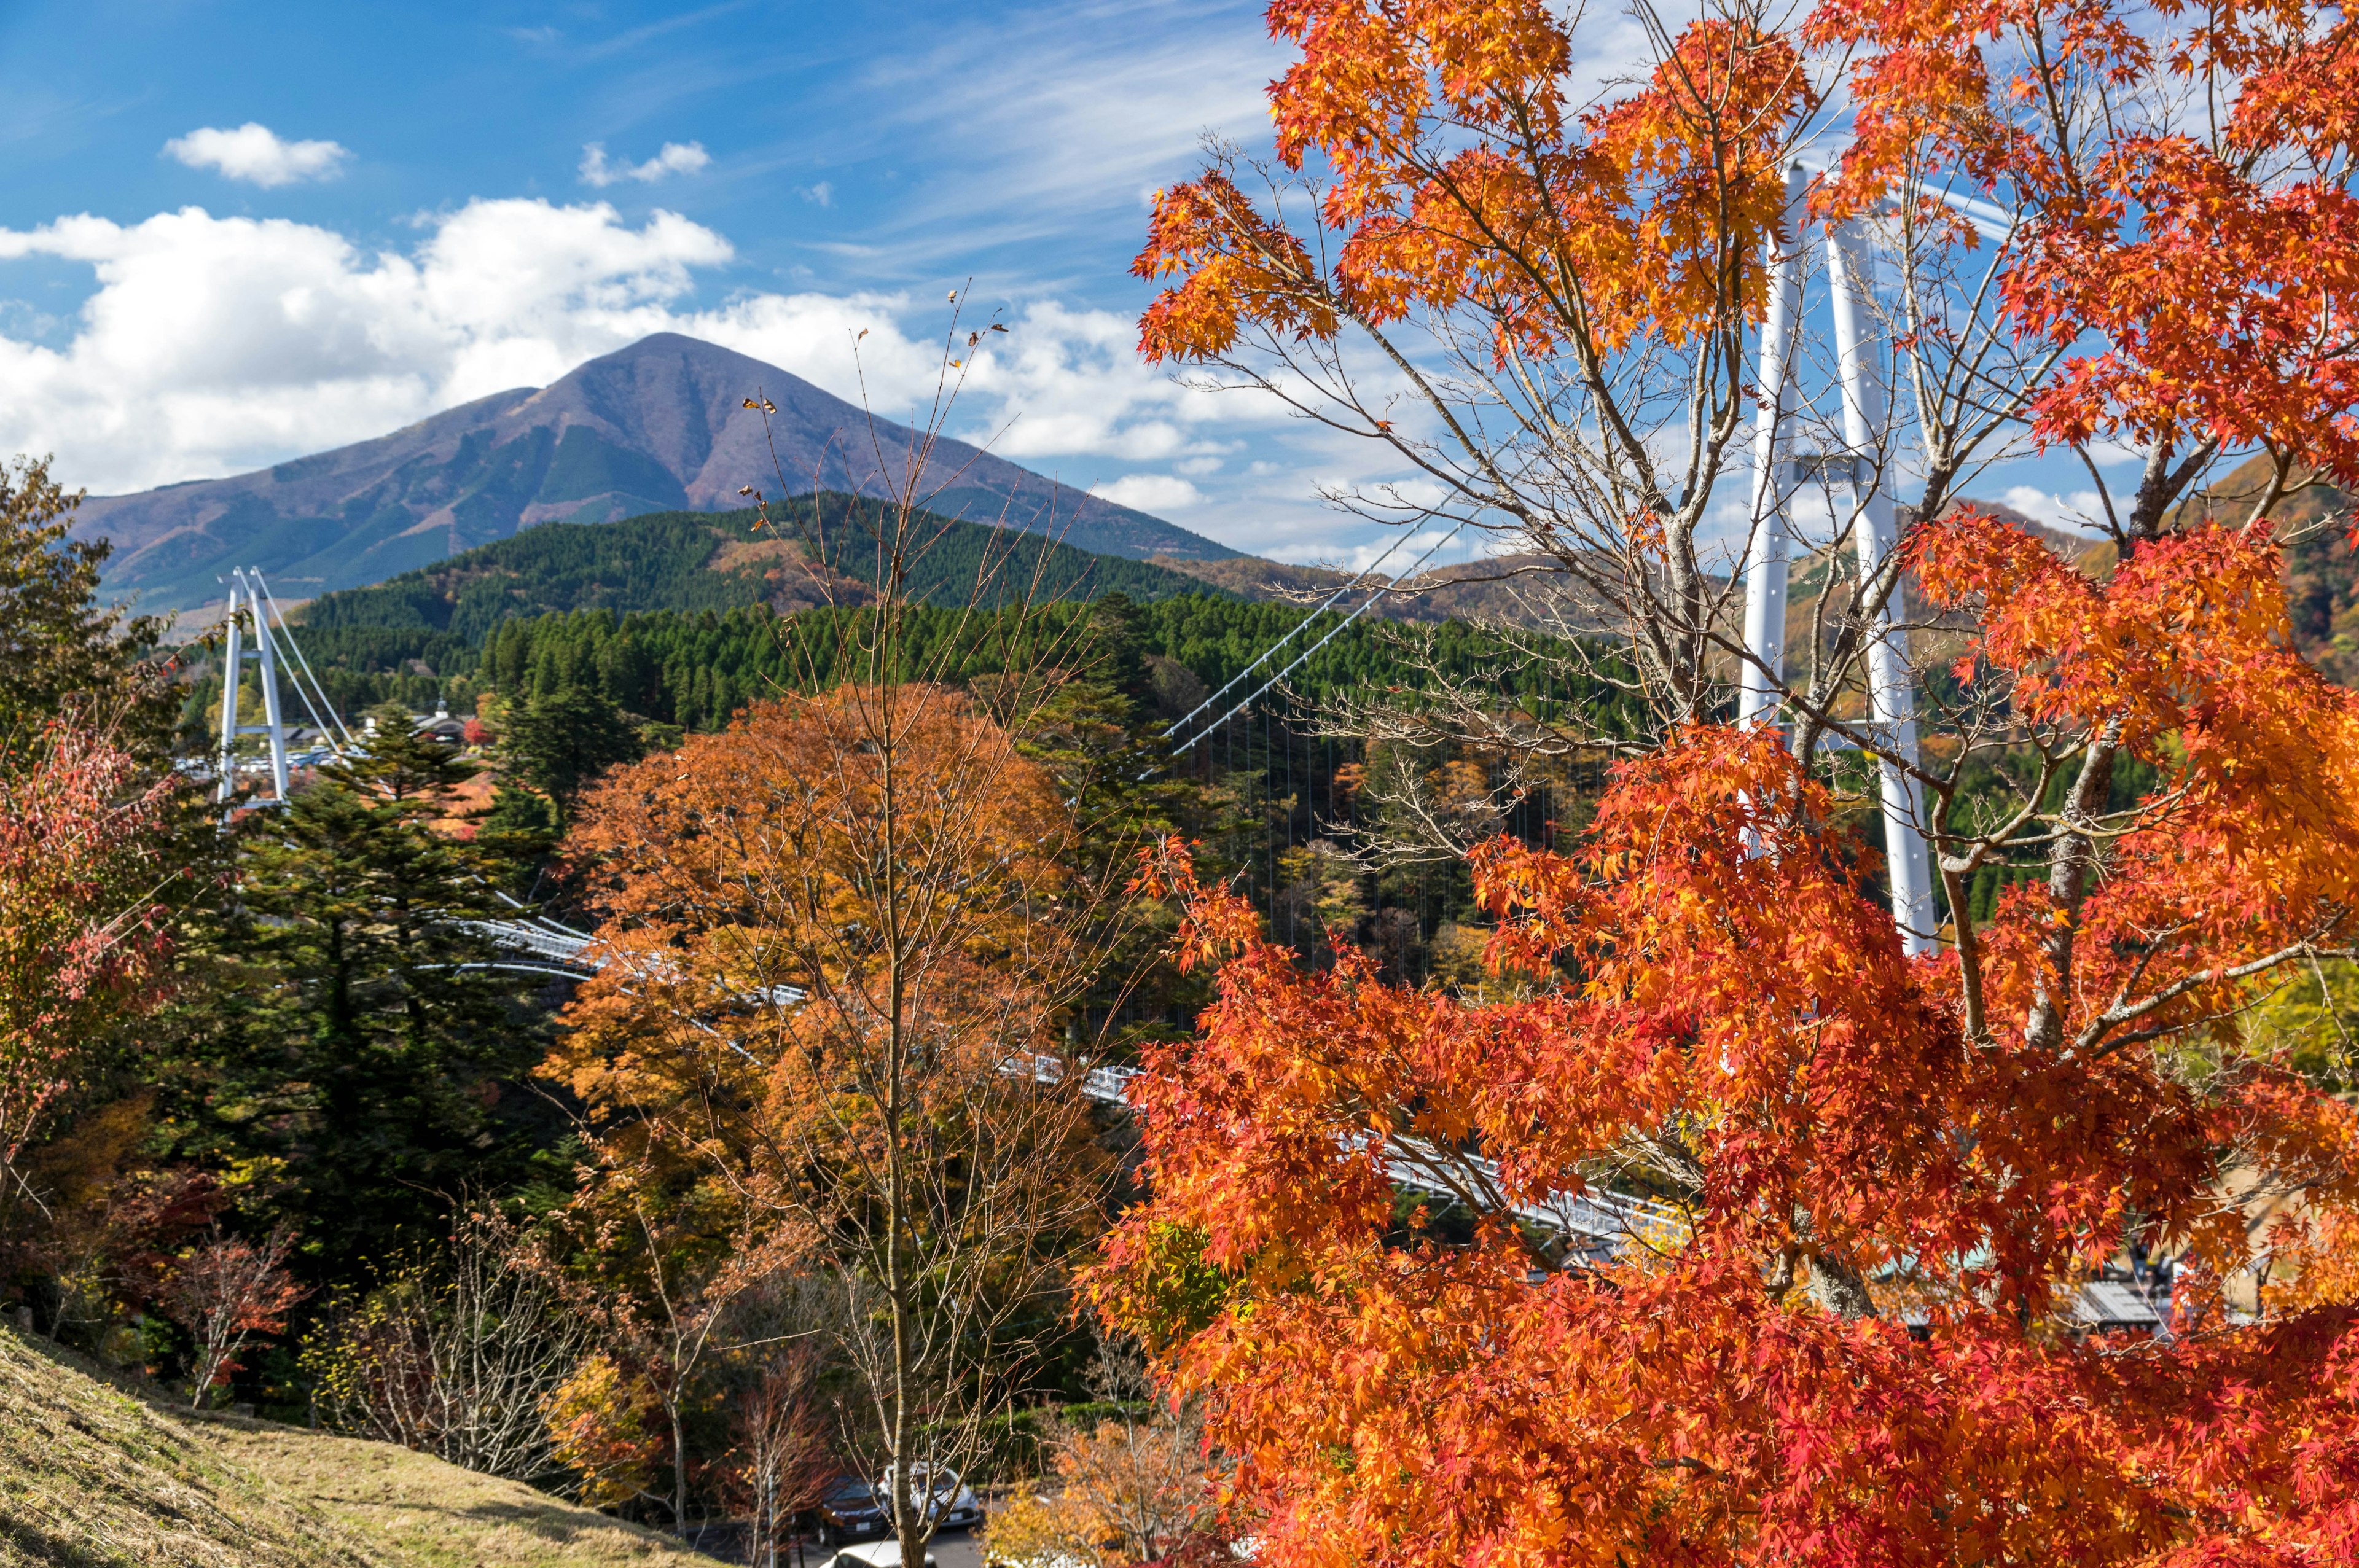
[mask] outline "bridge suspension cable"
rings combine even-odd
[[[1466,524],[1462,519],[1413,562],[1387,582],[1374,589],[1368,598],[1317,640],[1268,678],[1256,689],[1218,719],[1211,722],[1187,740],[1171,748],[1169,755],[1176,757],[1184,753],[1258,700],[1296,669],[1299,667],[1375,603],[1404,583],[1440,549],[1457,536]],[[1236,684],[1247,672],[1266,660],[1294,634],[1309,625],[1333,602],[1336,595],[1331,599],[1262,655],[1221,689],[1224,692]],[[1200,712],[1212,701],[1208,699],[1193,711]],[[1409,536],[1404,534],[1395,544],[1395,548]],[[1392,553],[1389,546],[1385,555]]]
[[[1170,726],[1174,731],[1183,728],[1191,719],[1210,708],[1254,670],[1275,654],[1343,596],[1365,580],[1411,536],[1405,533],[1396,537],[1370,565],[1337,589],[1299,623],[1284,633],[1267,649],[1241,669],[1225,683]]]

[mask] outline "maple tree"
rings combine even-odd
[[[853,1443],[885,1476],[886,1510],[906,1559],[917,1560],[949,1499],[917,1481],[968,1468],[985,1445],[985,1417],[1013,1396],[1041,1341],[1053,1336],[1065,1252],[1096,1231],[1111,1162],[1093,1141],[1082,1016],[1119,923],[1102,919],[1115,865],[1075,816],[1086,799],[1099,836],[1110,831],[1091,737],[1086,616],[1042,613],[1048,547],[1009,527],[970,537],[928,505],[942,484],[930,455],[971,365],[962,356],[1003,325],[964,326],[954,309],[926,428],[881,501],[832,516],[756,499],[758,530],[800,532],[810,590],[834,608],[780,639],[795,695],[747,706],[725,730],[611,773],[580,802],[567,844],[598,911],[601,970],[567,1009],[567,1033],[545,1067],[590,1108],[592,1163],[576,1209],[586,1218],[654,1195],[729,1215],[731,1266],[822,1282],[828,1342],[861,1393]],[[916,584],[967,549],[979,549],[963,606],[920,607]],[[1069,753],[1061,775],[1027,753],[1018,733]],[[867,557],[850,605],[832,566]]]
[[[597,1351],[581,1361],[543,1402],[554,1457],[580,1474],[593,1506],[612,1506],[646,1497],[667,1508],[678,1534],[688,1537],[692,1458],[688,1428],[705,1405],[704,1383],[715,1362],[732,1348],[732,1311],[742,1296],[773,1277],[782,1251],[792,1254],[794,1238],[750,1238],[721,1218],[743,1212],[710,1182],[669,1183],[627,1151],[646,1152],[645,1128],[629,1128],[617,1146],[592,1140],[592,1162],[566,1217],[590,1226],[567,1290],[571,1306],[591,1324]],[[657,1462],[667,1461],[669,1489],[655,1486]]]
[[[799,1519],[821,1501],[838,1470],[827,1431],[829,1422],[817,1384],[822,1361],[806,1340],[767,1358],[754,1379],[734,1400],[734,1427],[737,1439],[736,1485],[749,1507],[748,1550],[751,1563],[777,1568],[781,1545],[793,1546]]]
[[[985,1559],[997,1563],[1125,1568],[1152,1563],[1211,1563],[1234,1554],[1235,1544],[1222,1531],[1219,1465],[1206,1452],[1200,1401],[1160,1402],[1135,1347],[1103,1345],[1088,1383],[1099,1399],[1144,1412],[1145,1419],[1102,1419],[1088,1426],[1053,1426],[1044,1445],[1046,1492],[1018,1491],[994,1509],[985,1530]]]
[[[548,1397],[543,1405],[553,1455],[576,1476],[575,1494],[586,1507],[613,1509],[646,1493],[652,1485],[665,1448],[655,1399],[647,1383],[629,1375],[614,1357],[601,1351],[589,1357]]]
[[[75,1087],[107,1023],[156,1000],[146,985],[167,954],[158,895],[168,878],[158,843],[170,815],[173,789],[107,734],[57,720],[21,741],[0,736],[0,1240],[19,1210],[43,1203],[26,1173],[26,1159]]]
[[[1279,167],[1250,199],[1234,155],[1159,199],[1141,272],[1175,277],[1141,324],[1146,352],[1223,366],[1387,448],[1444,492],[1435,514],[1504,529],[1551,563],[1553,585],[1633,658],[1653,728],[1628,737],[1588,828],[1563,847],[1474,846],[1493,981],[1470,997],[1389,984],[1356,952],[1310,970],[1169,845],[1147,881],[1185,900],[1184,955],[1220,972],[1198,1040],[1154,1051],[1136,1087],[1152,1195],[1113,1237],[1093,1284],[1238,1460],[1235,1501],[1266,1563],[2299,1563],[2359,1555],[2359,1303],[2349,1288],[2359,1122],[2245,1038],[2239,1019],[2284,976],[2359,943],[2359,706],[2292,653],[2269,503],[2314,476],[2354,481],[2350,139],[2359,122],[2359,34],[2310,6],[1827,1],[1784,32],[1754,7],[1721,6],[1684,31],[1650,21],[1651,69],[1586,105],[1570,100],[1576,24],[1538,4],[1280,0],[1269,21],[1299,57],[1271,90]],[[1919,485],[1907,547],[1868,570],[1778,697],[1791,733],[1719,727],[1743,653],[1702,528],[1759,393],[1746,362],[1789,164],[1840,102],[1850,146],[1810,193],[1810,219],[1874,228],[1895,258],[1882,345],[1910,416],[1845,466]],[[1872,612],[1910,581],[1951,642],[1942,733],[1915,767],[1948,911],[1939,954],[1910,959],[1874,894],[1875,864],[1815,752],[1831,731],[1877,747],[1856,716]],[[2113,550],[2094,569],[1957,499],[1975,464],[2027,443],[2088,456]],[[2183,1260],[2169,1335],[2129,1343],[2079,1332],[2075,1288],[2134,1241]],[[2232,517],[2188,505],[2214,463],[2259,451],[2278,480]],[[1609,1186],[1647,1195],[1618,1235],[1586,1242],[1545,1217]],[[2260,1270],[2247,1215],[2260,1198],[2288,1202],[2276,1244],[2300,1279],[2229,1299]],[[1474,1221],[1462,1246],[1396,1217],[1402,1174]],[[1977,911],[1967,883],[1992,864],[2038,871]],[[1831,547],[1858,525],[1861,488],[1830,498]],[[2105,483],[2100,442],[2136,455],[2134,488]],[[1289,201],[1314,178],[1315,222],[1292,228]]]
[[[642,1192],[699,1193],[749,1227],[732,1250],[825,1273],[839,1281],[832,1340],[865,1390],[875,1444],[897,1473],[959,1468],[982,1444],[982,1419],[1002,1398],[1069,1244],[1092,1231],[1106,1162],[1051,1024],[1059,1000],[1081,980],[1060,855],[1076,832],[1048,776],[969,696],[936,686],[851,687],[753,706],[726,730],[615,772],[584,799],[569,846],[597,870],[604,964],[567,1011],[568,1033],[545,1070],[582,1098],[596,1119],[599,1169],[580,1206],[637,1201]],[[896,1498],[897,1527],[922,1542],[934,1524],[923,1498]]]
[[[259,1245],[241,1238],[223,1236],[217,1226],[203,1242],[184,1254],[160,1293],[167,1313],[188,1330],[194,1343],[191,1362],[191,1406],[201,1409],[216,1387],[225,1386],[241,1368],[237,1358],[253,1336],[283,1332],[288,1312],[309,1293],[282,1267],[294,1238],[291,1228],[283,1223],[273,1227]]]

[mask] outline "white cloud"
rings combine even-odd
[[[932,396],[944,349],[945,304],[896,294],[746,293],[701,306],[699,277],[734,260],[732,244],[717,232],[660,209],[634,228],[609,203],[481,199],[434,219],[410,251],[369,252],[326,227],[180,210],[127,225],[86,214],[0,235],[0,286],[11,259],[49,257],[89,265],[98,287],[63,327],[0,312],[0,451],[57,452],[61,479],[104,494],[236,472],[376,436],[476,396],[552,382],[581,362],[658,331],[679,331],[752,354],[897,420],[920,416]],[[951,345],[969,367],[950,430],[1073,485],[1149,509],[1211,503],[1195,482],[1148,470],[1185,461],[1195,473],[1277,416],[1245,398],[1188,390],[1136,361],[1127,319],[1041,300],[1023,308],[977,349]],[[1292,470],[1284,466],[1255,487],[1277,491]]]
[[[249,122],[234,129],[203,127],[166,143],[163,152],[192,168],[212,168],[226,178],[272,188],[310,180],[333,178],[353,155],[339,144],[327,140],[287,141],[259,123]]]
[[[799,192],[805,200],[823,208],[832,208],[833,188],[831,181],[821,180],[811,186],[798,188]]]
[[[217,217],[193,207],[127,226],[83,214],[26,232],[0,231],[0,261],[39,255],[89,264],[98,279],[71,340],[57,348],[0,335],[0,451],[55,451],[71,481],[110,492],[232,472],[391,430],[446,406],[509,387],[543,384],[583,360],[681,322],[669,307],[692,289],[691,269],[728,261],[732,249],[718,233],[661,211],[633,230],[605,203],[560,208],[538,200],[475,201],[443,219],[413,254],[366,254],[333,232],[285,221]]]
[[[2005,505],[2044,524],[2064,530],[2093,531],[2103,524],[2104,511],[2103,499],[2094,490],[2081,490],[2060,494],[2028,485],[2014,485],[2006,490],[2000,499]]]
[[[583,183],[601,189],[626,180],[651,184],[676,173],[690,174],[701,170],[712,161],[700,142],[682,143],[664,143],[657,156],[641,164],[610,163],[602,143],[586,144],[578,172]]]
[[[1203,498],[1196,486],[1185,479],[1159,474],[1134,474],[1092,487],[1091,493],[1119,505],[1152,513],[1160,513],[1182,510],[1200,504]]]

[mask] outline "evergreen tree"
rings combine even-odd
[[[176,695],[147,656],[157,644],[163,624],[153,616],[127,620],[98,600],[100,573],[111,549],[104,541],[71,541],[66,536],[82,494],[64,492],[49,476],[47,460],[18,460],[0,465],[0,759],[7,755],[7,742],[69,709],[114,730],[124,744],[141,755],[159,754],[175,718]]]
[[[305,1272],[321,1281],[348,1281],[399,1247],[439,1236],[462,1190],[513,1190],[535,1178],[537,1155],[562,1137],[546,1101],[519,1087],[540,1054],[545,1011],[530,1004],[545,979],[485,965],[501,956],[476,923],[514,914],[495,889],[516,878],[519,867],[498,849],[432,828],[474,768],[403,723],[381,724],[351,762],[332,767],[277,813],[254,813],[240,825],[234,881],[224,903],[193,922],[183,1000],[156,1066],[172,1152],[276,1189],[266,1202],[302,1227]]]
[[[644,749],[639,736],[613,698],[597,689],[570,681],[537,695],[511,719],[506,748],[516,775],[565,807],[585,785],[608,765],[637,760]]]

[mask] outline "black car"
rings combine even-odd
[[[846,1542],[891,1532],[886,1502],[871,1483],[848,1474],[828,1483],[818,1504],[807,1516],[821,1547],[830,1549]]]

